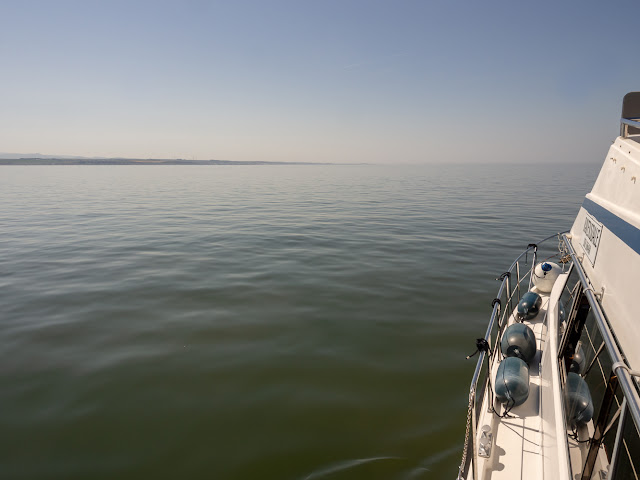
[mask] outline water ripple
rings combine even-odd
[[[0,290],[0,382],[0,465],[8,478],[309,478],[445,478],[455,474],[464,427],[466,396],[472,365],[464,361],[487,320],[496,277],[533,237],[568,228],[598,167],[577,170],[569,166],[438,166],[418,167],[279,166],[261,167],[3,167],[0,179]]]

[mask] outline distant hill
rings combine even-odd
[[[53,156],[37,154],[12,154],[0,153],[0,165],[314,165],[329,164],[323,163],[293,162],[240,161],[220,160],[196,160],[174,159],[149,159],[84,157],[74,156]]]
[[[0,159],[16,159],[27,158],[31,159],[42,158],[65,159],[101,159],[107,157],[89,157],[66,155],[46,155],[38,153],[4,153],[0,152]]]

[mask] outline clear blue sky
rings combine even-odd
[[[4,0],[0,5],[0,152],[72,155],[214,159],[396,163],[461,162],[600,161],[617,132],[621,98],[626,91],[640,90],[640,63],[635,53],[640,15],[640,1],[366,1],[362,0],[282,1],[28,1]]]

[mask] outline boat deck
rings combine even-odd
[[[479,479],[488,480],[512,479],[517,478],[537,480],[543,478],[542,423],[541,419],[540,398],[541,379],[540,372],[541,359],[547,340],[546,315],[549,299],[548,294],[541,294],[543,303],[538,314],[534,319],[522,322],[531,328],[536,336],[537,352],[529,367],[530,379],[528,399],[521,405],[513,408],[505,419],[485,410],[480,414],[479,426],[490,424],[494,436],[493,451],[489,459],[479,458]],[[498,365],[496,356],[492,371],[494,376]],[[503,412],[502,406],[496,405],[496,411]],[[512,316],[509,320],[509,324],[514,323],[516,319]]]

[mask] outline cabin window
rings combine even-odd
[[[611,478],[615,480],[630,479],[640,480],[640,434],[627,408],[624,418],[624,424],[615,462]]]
[[[587,298],[582,292],[582,288],[578,282],[571,292],[568,299],[572,301],[572,306],[569,312],[566,316],[565,327],[561,338],[559,362],[561,366],[561,375],[563,379],[563,383],[568,373],[572,371],[572,366],[575,362],[574,356],[579,352],[579,344],[583,331],[584,325],[591,313],[591,308]]]
[[[569,315],[573,310],[574,303],[578,297],[578,293],[581,291],[580,286],[579,276],[576,269],[572,269],[566,282],[559,300],[558,313],[558,335],[559,333],[558,343],[560,346],[568,323]]]
[[[569,284],[570,278],[561,297],[572,305],[566,319],[559,358],[563,380],[565,384],[564,392],[570,450],[575,477],[584,480],[599,478],[634,479],[639,480],[640,443],[638,432],[631,416],[622,414],[622,407],[624,398],[616,375],[612,374],[611,368],[613,363],[607,350],[594,313],[578,282],[573,285]],[[575,411],[571,411],[570,386],[577,383],[586,388],[591,401],[591,413],[587,421],[582,417],[579,421],[575,421]],[[575,471],[576,464],[582,465],[580,471]],[[623,428],[619,428],[620,418],[623,418]],[[584,382],[576,379],[575,375],[579,375]],[[585,395],[581,394],[580,401],[584,401]]]
[[[585,380],[589,388],[594,405],[594,420],[598,416],[611,370],[612,362],[610,357],[605,347],[603,338],[598,328],[593,312],[589,309],[583,330],[577,345],[573,356],[573,360],[570,366],[570,370],[580,374]]]

